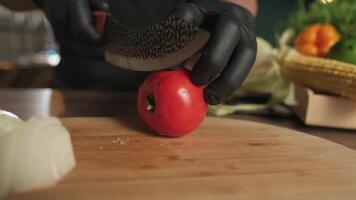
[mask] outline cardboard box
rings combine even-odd
[[[296,85],[295,90],[295,97],[298,103],[292,108],[303,122],[308,125],[348,129],[356,129],[356,101],[334,96],[316,93],[312,90],[302,86]]]

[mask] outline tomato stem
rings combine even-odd
[[[155,100],[153,95],[148,95],[146,98],[146,110],[151,113],[153,113],[155,110]]]

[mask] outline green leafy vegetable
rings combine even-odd
[[[356,38],[356,4],[355,0],[334,0],[333,2],[325,4],[320,1],[316,1],[308,6],[308,8],[305,8],[303,1],[300,1],[300,6],[296,13],[290,16],[287,23],[288,28],[293,28],[297,33],[302,31],[305,27],[313,23],[329,23],[335,26],[341,34],[344,39],[349,38]]]
[[[343,40],[333,47],[328,57],[334,59],[350,63],[356,65],[356,39],[346,39],[348,40]]]

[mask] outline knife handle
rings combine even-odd
[[[94,17],[95,29],[97,33],[101,36],[103,35],[106,23],[108,16],[110,16],[110,14],[106,12],[100,11],[93,11],[92,13]]]

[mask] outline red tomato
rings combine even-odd
[[[203,94],[203,87],[194,85],[191,81],[188,71],[184,69],[179,69],[177,70],[170,70],[155,72],[149,75],[139,89],[137,105],[139,114],[148,126],[159,134],[164,136],[177,137],[186,135],[196,129],[203,121],[207,113],[207,104],[204,99]]]

